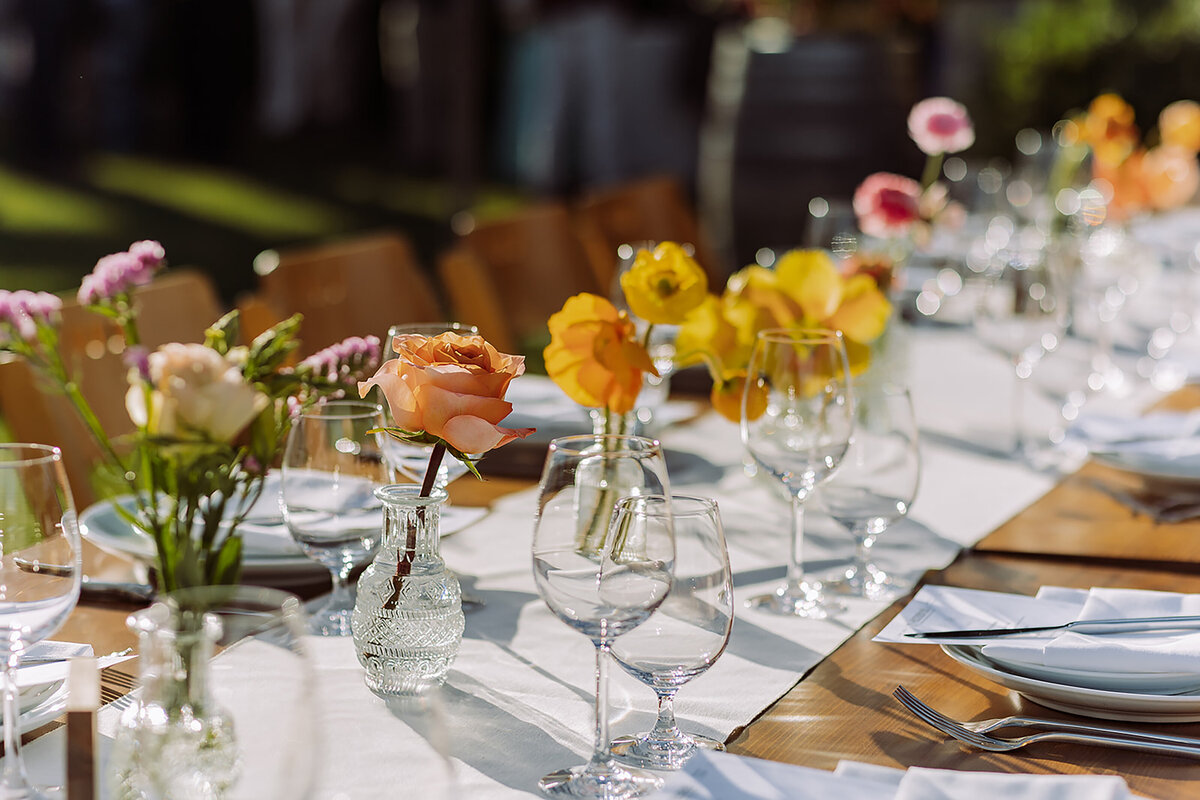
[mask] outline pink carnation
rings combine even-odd
[[[868,235],[883,238],[906,234],[912,225],[920,218],[919,205],[922,192],[920,185],[910,178],[890,173],[871,174],[861,183],[854,194],[853,205],[862,232]]]
[[[973,144],[975,137],[973,125],[965,107],[952,99],[944,97],[931,97],[914,104],[908,118],[909,134],[921,151],[930,156],[946,153],[955,153],[966,149]]]

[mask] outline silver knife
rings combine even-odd
[[[1155,617],[1085,620],[1080,620],[1058,625],[1011,628],[1004,628],[914,632],[904,633],[905,637],[921,639],[948,638],[962,638],[967,639],[1022,635],[1068,630],[1084,633],[1096,634],[1117,633],[1144,630],[1166,630],[1200,628],[1200,616],[1165,616]]]

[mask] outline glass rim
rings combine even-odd
[[[701,516],[711,512],[719,512],[719,504],[714,498],[696,495],[684,494],[676,494],[664,495],[660,493],[635,495],[619,498],[616,502],[616,506],[631,505],[639,501],[652,501],[660,503],[665,500],[671,516],[676,518],[683,517]],[[682,510],[677,508],[680,502],[693,506]]]
[[[407,331],[415,332],[422,330],[431,330],[441,329],[441,332],[452,332],[461,333],[466,332],[467,335],[476,335],[480,332],[477,325],[455,321],[432,321],[426,322],[392,324],[388,329],[388,336],[393,337],[397,335],[402,335]]]
[[[787,328],[777,327],[762,329],[756,335],[757,340],[775,343],[816,344],[844,340],[842,332],[835,329],[819,328]]]
[[[410,483],[408,484],[389,484],[378,486],[373,490],[373,494],[381,501],[387,502],[402,498],[413,503],[413,505],[423,506],[443,502],[449,497],[446,489],[434,486],[431,490],[429,495],[420,496],[421,484]]]
[[[618,457],[640,456],[645,454],[662,453],[662,447],[659,440],[641,436],[626,434],[578,434],[551,439],[548,452],[562,452],[572,455],[613,458]],[[610,450],[606,448],[598,451],[586,449],[589,445],[607,442],[638,442],[642,449],[628,449]]]
[[[25,466],[31,466],[62,461],[62,450],[57,446],[37,443],[17,442],[0,443],[0,452],[33,451],[42,455],[30,455],[26,457],[9,460],[0,459],[0,468],[13,468]]]
[[[300,418],[323,419],[365,419],[377,415],[383,415],[383,404],[362,400],[341,399],[325,401],[316,405],[300,414]],[[351,411],[352,408],[357,408],[357,411]],[[332,410],[334,413],[325,413]]]

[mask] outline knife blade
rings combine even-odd
[[[1003,628],[913,632],[905,633],[905,637],[919,639],[963,638],[968,639],[1026,635],[1069,630],[1077,632],[1095,634],[1118,633],[1143,630],[1168,630],[1200,628],[1200,616],[1165,616],[1153,617],[1086,620],[1079,620],[1058,625]]]

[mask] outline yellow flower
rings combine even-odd
[[[1180,100],[1168,105],[1159,114],[1159,129],[1163,145],[1182,147],[1194,154],[1200,151],[1200,104],[1190,100]]]
[[[1082,124],[1082,137],[1091,148],[1097,161],[1106,166],[1113,166],[1120,163],[1132,153],[1139,141],[1139,133],[1134,123],[1134,109],[1118,95],[1109,93],[1098,96],[1090,104]]]
[[[547,373],[572,400],[589,407],[600,407],[622,414],[633,409],[642,384],[643,372],[657,373],[646,350],[637,340],[635,325],[609,301],[594,294],[582,293],[568,299],[561,310],[550,317],[548,324],[552,342],[543,350]]]
[[[813,322],[825,320],[837,311],[842,298],[842,278],[829,255],[824,250],[792,250],[781,256],[776,266],[779,286],[784,293],[799,305],[805,320]]]
[[[689,312],[701,304],[707,294],[707,279],[703,270],[677,243],[663,241],[653,251],[639,250],[631,268],[621,276],[620,283],[632,312],[652,324],[681,324]]]
[[[725,306],[720,298],[709,294],[700,306],[691,313],[680,327],[676,342],[676,359],[682,367],[706,360],[713,371],[718,374],[745,367],[748,363],[754,339],[754,331],[741,329],[727,316]]]
[[[870,275],[860,274],[847,279],[841,289],[841,302],[836,310],[822,321],[823,327],[841,331],[847,339],[858,343],[867,344],[878,338],[884,331],[891,314],[891,306]]]
[[[738,423],[742,416],[742,406],[743,396],[746,392],[747,377],[745,370],[724,380],[715,380],[710,397],[714,409],[728,420]],[[768,395],[765,385],[755,382],[746,398],[746,413],[749,420],[755,420],[766,410]]]

